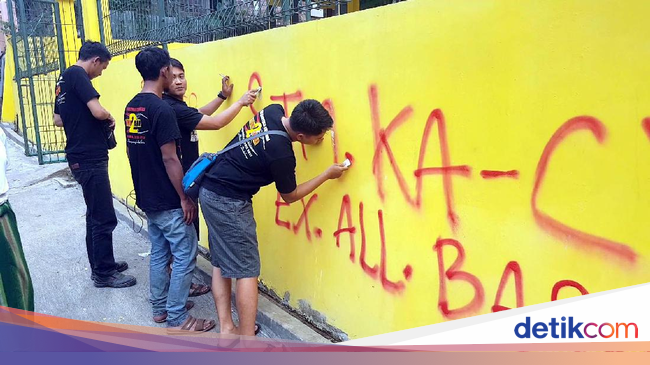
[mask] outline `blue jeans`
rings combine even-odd
[[[188,297],[194,269],[196,265],[196,259],[198,244],[194,225],[186,225],[183,220],[183,212],[181,208],[157,212],[146,212],[148,220],[148,232],[151,243],[150,268],[150,299],[154,316],[168,313],[167,322],[168,326],[173,327],[179,326],[188,318],[188,313],[185,307]],[[167,267],[171,255],[174,259],[170,278]]]

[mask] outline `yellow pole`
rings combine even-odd
[[[82,5],[83,23],[85,36],[86,40],[99,41],[101,40],[100,34],[99,19],[98,15],[97,0],[82,0]]]

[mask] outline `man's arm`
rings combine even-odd
[[[334,164],[322,173],[314,178],[297,186],[293,192],[286,194],[280,194],[282,198],[285,202],[290,204],[299,200],[310,194],[326,181],[332,179],[338,179],[350,167],[344,167],[343,164]]]
[[[210,102],[204,106],[198,109],[201,113],[209,116],[213,114],[222,104],[225,100],[221,98],[217,97]],[[222,87],[221,91],[222,95],[227,98],[231,95],[234,85],[235,84],[229,84],[229,76],[227,76],[222,78]]]
[[[217,97],[204,106],[199,108],[198,111],[207,116],[211,115],[222,105],[225,100],[218,97]]]
[[[255,91],[251,90],[246,93],[236,102],[224,111],[215,116],[204,115],[197,125],[195,129],[202,130],[217,130],[222,128],[232,121],[235,118],[242,108],[251,104],[255,101],[256,97]]]
[[[97,120],[101,121],[110,120],[113,126],[115,121],[111,115],[99,102],[98,98],[94,98],[88,101],[87,105],[92,114]]]
[[[163,162],[165,166],[167,174],[175,189],[181,199],[181,204],[184,215],[184,220],[186,224],[191,225],[197,214],[197,209],[195,204],[189,197],[185,195],[182,187],[183,171],[182,166],[178,158],[176,151],[176,141],[171,141],[159,147],[161,148]]]
[[[55,113],[54,116],[54,125],[58,127],[63,127],[63,122],[60,116],[60,115]]]

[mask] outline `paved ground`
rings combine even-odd
[[[92,285],[85,247],[85,208],[80,187],[71,177],[65,164],[39,166],[35,157],[25,157],[22,146],[8,139],[8,150],[10,161],[8,176],[10,187],[9,200],[17,216],[19,229],[35,289],[35,311],[43,313],[73,319],[150,326],[165,326],[154,323],[148,299],[149,278],[148,267],[150,245],[145,232],[137,233],[126,216],[126,210],[116,202],[116,207],[122,218],[114,232],[114,250],[116,259],[127,261],[130,267],[125,273],[134,275],[138,282],[136,286],[122,289],[96,288]],[[261,296],[260,310],[275,314],[267,325],[263,326],[262,337],[282,338],[296,340],[295,332],[304,331],[298,338],[322,342],[314,333],[303,334],[308,329]],[[196,304],[190,313],[197,318],[217,319],[212,294],[191,298]],[[196,275],[195,282],[205,282],[206,275]],[[136,227],[141,223],[136,216]],[[209,267],[202,261],[202,267]],[[7,134],[13,133],[5,128]],[[281,326],[274,319],[279,319]]]

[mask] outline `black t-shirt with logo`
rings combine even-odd
[[[237,199],[251,201],[254,194],[258,192],[260,188],[275,182],[277,191],[284,194],[290,193],[296,189],[296,178],[295,174],[296,160],[291,142],[288,138],[278,135],[267,135],[246,143],[219,156],[215,163],[206,174],[202,185],[216,194]],[[265,108],[257,115],[249,121],[243,127],[228,145],[269,130],[278,130],[286,132],[281,120],[285,112],[281,105],[274,104]]]
[[[190,107],[183,101],[165,94],[163,98],[172,108],[175,112],[181,135],[181,140],[180,144],[181,150],[181,162],[183,167],[183,171],[187,172],[191,166],[199,158],[199,148],[198,135],[195,129],[198,124],[204,115],[195,108]]]
[[[65,150],[68,163],[90,163],[108,161],[108,149],[107,138],[104,130],[106,121],[100,121],[95,118],[86,104],[94,98],[99,98],[100,94],[95,90],[86,71],[80,66],[73,65],[66,69],[60,76],[56,86],[56,95],[54,112],[61,116],[67,140]]]
[[[127,150],[136,197],[136,203],[144,212],[153,212],[181,208],[180,199],[169,178],[162,157],[161,146],[172,141],[176,142],[179,158],[180,154],[177,141],[181,137],[174,112],[170,106],[156,95],[151,93],[139,93],[127,105],[125,112],[125,126],[127,146]]]

